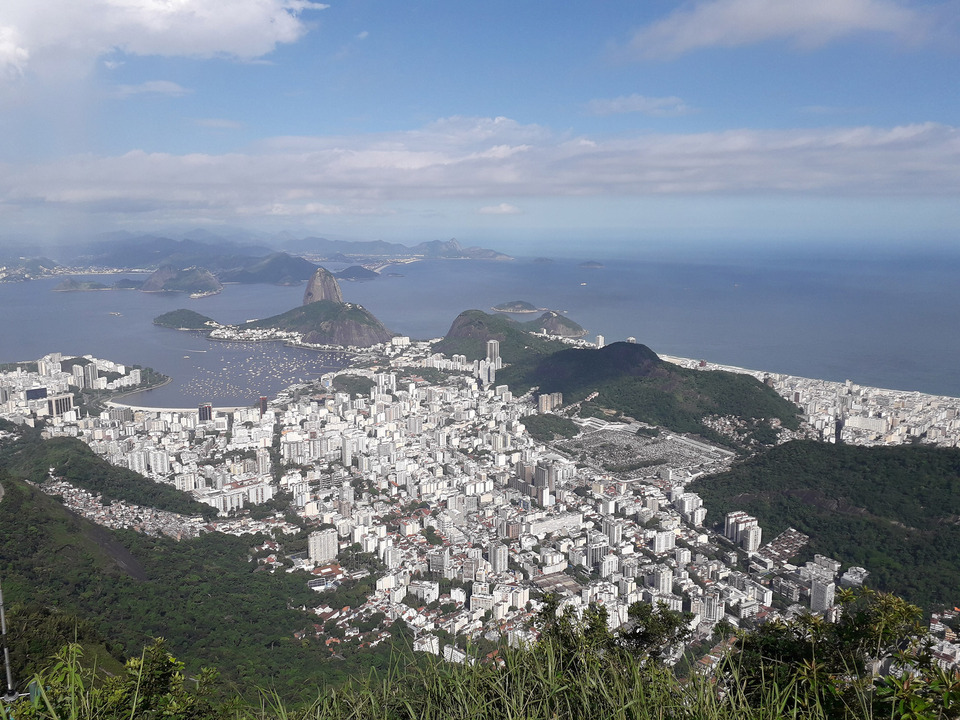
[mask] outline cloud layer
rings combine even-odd
[[[637,31],[629,42],[629,51],[636,56],[651,58],[669,58],[700,49],[712,47],[734,47],[772,40],[788,40],[803,48],[817,47],[843,36],[862,32],[883,33],[914,41],[921,37],[925,28],[924,18],[917,11],[890,0],[702,0],[697,3],[683,7],[665,18]]]
[[[177,155],[136,151],[113,157],[82,155],[63,158],[49,164],[0,166],[0,219],[23,210],[41,208],[124,214],[165,213],[230,220],[272,215],[373,215],[394,213],[394,204],[410,202],[426,205],[448,199],[479,200],[480,213],[510,215],[520,211],[503,198],[634,197],[674,194],[697,195],[945,196],[960,193],[960,128],[929,123],[888,128],[858,127],[821,130],[734,130],[714,133],[645,135],[608,139],[567,136],[502,118],[450,118],[410,132],[330,138],[277,138],[245,153]]]
[[[304,11],[322,9],[327,6],[307,0],[92,0],[4,0],[0,7],[0,79],[20,76],[32,69],[42,73],[61,72],[70,66],[73,72],[83,72],[95,58],[116,50],[139,55],[206,57],[222,55],[248,59],[264,56],[279,44],[296,41],[307,30],[300,16]]]

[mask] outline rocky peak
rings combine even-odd
[[[307,305],[311,303],[323,300],[327,300],[339,303],[343,303],[343,299],[340,287],[336,279],[329,271],[322,267],[319,267],[308,282],[304,295],[303,305]]]

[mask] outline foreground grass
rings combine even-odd
[[[573,654],[559,645],[546,642],[535,649],[504,649],[500,662],[459,665],[434,661],[421,666],[396,667],[387,677],[369,676],[337,689],[319,691],[316,700],[308,706],[290,707],[273,694],[263,693],[260,707],[252,707],[235,698],[216,697],[212,690],[212,675],[194,679],[184,678],[182,665],[171,658],[161,644],[147,649],[141,658],[128,662],[126,676],[95,680],[96,672],[83,667],[77,646],[67,648],[47,673],[36,679],[33,698],[25,698],[11,706],[0,706],[2,720],[33,718],[47,720],[109,720],[123,718],[156,718],[264,720],[414,720],[511,720],[546,719],[675,720],[773,720],[781,718],[829,718],[820,708],[809,704],[796,684],[769,687],[761,697],[748,698],[735,690],[721,693],[710,680],[698,678],[682,683],[667,668],[623,655],[615,658],[586,652]]]
[[[681,679],[659,661],[663,649],[684,635],[684,616],[662,607],[655,611],[639,603],[631,607],[631,624],[610,632],[604,609],[591,605],[579,617],[569,609],[557,614],[555,598],[547,598],[539,623],[540,638],[534,646],[500,648],[494,660],[469,664],[446,663],[430,656],[399,655],[385,675],[374,672],[335,688],[304,688],[300,696],[316,698],[310,703],[293,705],[275,692],[261,692],[259,703],[252,705],[234,691],[223,692],[212,670],[188,679],[161,639],[127,662],[122,673],[105,673],[83,661],[81,646],[69,644],[31,685],[31,695],[9,705],[0,704],[0,720],[126,720],[162,718],[189,720],[774,720],[943,720],[960,719],[960,673],[944,670],[933,662],[919,624],[919,609],[891,596],[864,590],[858,593],[843,591],[839,596],[844,612],[835,624],[810,615],[768,623],[751,632],[738,634],[735,646],[710,675]],[[874,676],[866,660],[887,660],[896,672]]]

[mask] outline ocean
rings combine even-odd
[[[766,257],[676,261],[592,258],[603,267],[584,268],[579,260],[423,261],[390,267],[374,281],[341,283],[345,300],[365,305],[392,330],[416,339],[442,337],[459,312],[519,299],[562,312],[588,329],[590,339],[601,333],[608,343],[631,336],[659,353],[781,373],[960,397],[960,332],[960,288],[957,261],[934,257]],[[90,354],[129,364],[147,365],[174,378],[168,386],[130,397],[129,402],[146,406],[189,407],[208,400],[216,405],[251,405],[260,394],[271,396],[292,382],[316,377],[325,369],[317,353],[272,343],[222,343],[152,325],[153,317],[183,306],[229,324],[276,314],[301,303],[303,286],[227,285],[220,295],[193,300],[183,295],[146,294],[133,291],[51,292],[61,278],[0,285],[0,363],[35,359],[47,353]]]

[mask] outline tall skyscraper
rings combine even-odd
[[[762,529],[757,525],[752,525],[745,528],[741,534],[741,545],[747,553],[755,553],[760,548],[762,533]]]
[[[500,369],[502,366],[502,362],[500,358],[499,345],[499,341],[492,339],[487,341],[487,352],[486,357],[487,361],[493,364],[496,369]]]
[[[598,334],[597,336],[597,340],[596,345],[597,345],[597,349],[602,349],[605,345],[605,339],[603,335]]]
[[[213,411],[211,403],[201,403],[198,408],[199,422],[206,422],[212,420],[213,416]]]
[[[488,552],[490,565],[494,574],[504,572],[508,569],[508,550],[506,546],[499,543],[492,544]]]
[[[265,396],[260,396],[259,401],[259,412],[261,419],[267,411],[268,405],[268,398]]]
[[[83,367],[83,372],[85,387],[92,388],[96,388],[99,377],[98,366],[92,362]]]
[[[326,563],[336,559],[338,551],[338,541],[336,529],[330,528],[323,530],[314,532],[309,535],[308,540],[308,550],[310,561],[316,564]]]
[[[824,612],[830,609],[834,604],[836,585],[832,582],[826,582],[820,579],[814,578],[811,583],[811,610],[814,612]]]

